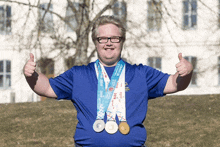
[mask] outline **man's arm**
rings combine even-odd
[[[34,61],[34,56],[31,52],[30,54],[30,58],[26,64],[25,65],[23,69],[24,74],[27,81],[32,90],[39,95],[48,97],[53,98],[57,98],[57,96],[50,85],[49,80],[44,74],[39,73],[39,74],[35,71],[36,69],[36,63]]]
[[[193,71],[193,67],[192,64],[182,57],[182,53],[179,53],[178,57],[180,62],[176,64],[176,66],[177,72],[173,75],[171,75],[168,79],[167,83],[164,90],[164,94],[168,94],[177,92],[183,90],[187,88],[191,80],[192,75]]]

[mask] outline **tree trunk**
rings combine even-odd
[[[83,1],[80,5],[80,9],[79,13],[77,17],[78,17],[78,28],[76,32],[77,36],[76,52],[75,56],[75,60],[74,64],[77,65],[87,65],[88,63],[87,51],[89,42],[88,43],[89,35],[89,30],[91,29],[88,29],[90,23],[89,16],[89,10],[90,0],[81,0]]]

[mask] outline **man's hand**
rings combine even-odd
[[[178,55],[179,61],[180,62],[176,64],[176,69],[179,74],[180,77],[183,77],[191,73],[193,69],[193,67],[191,63],[182,57],[182,53],[179,53]]]
[[[29,85],[34,92],[41,96],[44,96],[52,98],[57,98],[57,96],[50,85],[48,78],[43,74],[41,73],[38,74],[35,70],[36,70],[36,63],[34,61],[34,56],[31,52],[30,54],[30,58],[25,65],[23,69],[24,74]]]
[[[25,65],[23,69],[23,72],[26,77],[31,77],[34,73],[36,69],[36,63],[34,61],[34,56],[31,52],[30,54],[30,58]]]
[[[191,80],[192,75],[193,71],[193,67],[192,64],[182,57],[182,53],[178,53],[179,63],[176,64],[176,68],[177,72],[173,75],[171,75],[168,79],[167,83],[164,90],[164,94],[168,94],[177,92],[183,90],[187,88]]]

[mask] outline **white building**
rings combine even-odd
[[[220,94],[220,14],[219,0],[161,0],[120,0],[114,5],[113,10],[108,10],[103,14],[112,15],[116,15],[127,21],[125,24],[127,28],[127,39],[124,46],[123,56],[129,62],[133,64],[146,64],[154,67],[164,72],[172,74],[176,72],[175,64],[178,63],[178,53],[181,52],[185,58],[192,62],[195,68],[191,84],[186,90],[175,94]],[[45,54],[48,59],[40,60],[44,62],[45,72],[49,77],[58,75],[67,69],[65,62],[65,55],[62,56],[60,51],[55,49],[52,53],[49,48],[53,45],[48,34],[58,27],[60,33],[66,36],[70,35],[73,39],[75,35],[55,14],[48,13],[44,16],[43,10],[39,11],[36,7],[29,7],[23,4],[28,4],[28,0],[18,0],[18,3],[4,2],[0,1],[0,94],[0,103],[23,102],[40,101],[42,98],[33,93],[26,81],[23,75],[23,67],[29,57],[30,51],[35,55],[35,59],[38,60]],[[45,16],[45,20],[48,26],[42,26],[42,31],[46,28],[48,32],[44,32],[43,43],[39,46],[44,50],[38,50],[30,42],[30,33],[34,39],[38,34],[36,30],[36,26],[39,22],[39,18]],[[66,9],[67,3],[66,1],[53,0],[48,10],[56,12],[65,17],[71,15],[70,9]],[[96,0],[95,4],[91,1],[90,15],[91,19],[110,1]],[[18,36],[26,36],[26,44],[30,44],[28,49],[25,47]],[[42,0],[40,6],[46,9],[48,5],[49,0]],[[89,53],[94,47],[90,37]],[[74,5],[78,9],[80,4],[75,1]],[[30,0],[32,5],[36,5],[35,0]],[[77,25],[73,18],[70,23]],[[96,60],[95,56],[92,61]]]

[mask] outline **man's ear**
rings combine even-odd
[[[94,42],[95,48],[96,50],[97,48],[97,41]]]

